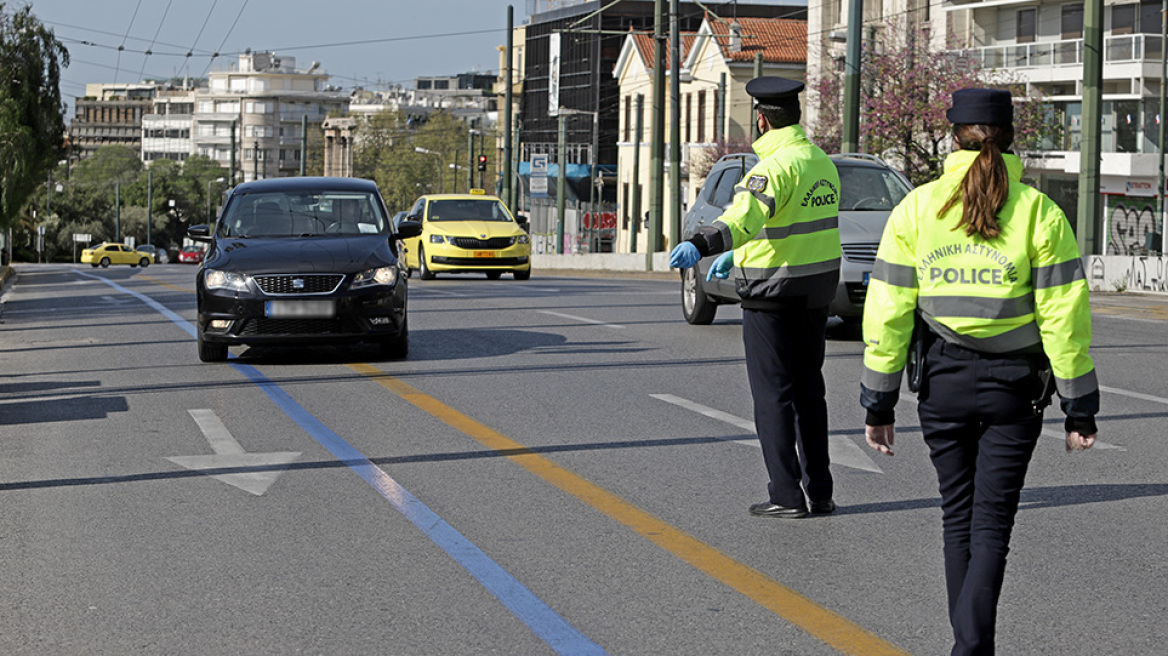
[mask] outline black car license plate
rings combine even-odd
[[[333,300],[307,300],[305,301],[266,301],[265,306],[265,316],[271,318],[333,318],[336,314],[336,308]]]

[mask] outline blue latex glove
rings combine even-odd
[[[734,265],[733,251],[726,251],[717,258],[710,268],[706,277],[707,282],[714,278],[723,279],[728,278],[731,270]]]
[[[701,258],[700,254],[696,246],[692,243],[687,241],[680,244],[671,251],[669,265],[674,268],[683,269],[690,268],[697,264]]]

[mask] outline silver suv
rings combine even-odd
[[[840,176],[839,232],[843,254],[839,287],[828,311],[846,321],[857,321],[861,318],[867,285],[883,230],[890,212],[912,188],[906,177],[876,156],[864,154],[839,154],[831,156]],[[758,161],[757,155],[752,153],[725,155],[714,164],[706,178],[706,182],[685,217],[682,239],[688,239],[701,227],[713,223],[732,202],[734,190],[744,176]],[[682,271],[682,307],[685,318],[690,324],[709,324],[714,320],[718,305],[740,303],[734,278],[705,280],[715,256],[704,258],[694,267]]]

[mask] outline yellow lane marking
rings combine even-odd
[[[415,406],[491,449],[504,453],[508,459],[549,483],[629,528],[709,576],[725,584],[844,654],[860,656],[905,656],[906,652],[749,566],[745,565],[578,475],[533,452],[525,446],[448,406],[436,399],[368,364],[349,364],[353,370],[373,378],[381,385]]]
[[[139,279],[148,281],[174,290],[183,292],[194,293],[195,290],[180,287],[146,275],[140,275],[136,277]]]

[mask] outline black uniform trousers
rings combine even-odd
[[[743,335],[748,376],[753,399],[755,423],[770,481],[768,488],[771,502],[785,507],[803,507],[807,503],[800,484],[806,474],[806,496],[813,501],[826,501],[832,498],[832,480],[829,468],[827,410],[822,366],[824,361],[827,308],[792,307],[770,310],[743,309]]]
[[[937,475],[942,499],[944,554],[949,612],[955,639],[952,655],[993,654],[997,606],[1003,582],[1010,537],[1027,469],[1041,431],[1042,417],[1034,412],[1032,403],[1042,387],[1036,372],[1045,364],[1041,355],[983,355],[934,337],[925,360],[925,377],[919,396],[919,419]]]

